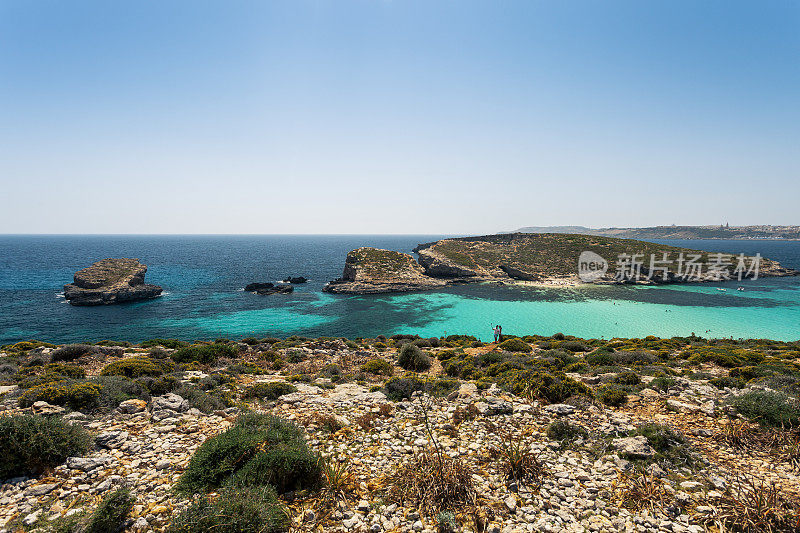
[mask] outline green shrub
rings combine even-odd
[[[564,334],[559,332],[551,336],[551,339],[556,340],[563,340],[565,339],[565,335]]]
[[[392,378],[386,381],[384,385],[386,395],[390,400],[397,401],[410,398],[414,392],[424,390],[426,384],[414,376],[402,377]]]
[[[236,471],[226,483],[230,486],[245,487],[272,486],[279,494],[302,489],[317,489],[321,482],[321,473],[318,455],[310,450],[304,441],[298,440],[289,443],[279,442],[258,453],[241,468]]]
[[[698,457],[688,440],[679,432],[666,425],[654,423],[648,423],[639,426],[631,432],[631,436],[639,435],[646,436],[649,445],[655,450],[654,462],[670,465],[685,466],[690,466],[698,461]]]
[[[419,372],[429,369],[432,363],[430,357],[426,354],[416,345],[407,343],[400,350],[398,357],[398,365],[404,369],[407,370]]]
[[[44,401],[52,405],[67,406],[76,410],[98,407],[102,386],[96,383],[83,381],[63,380],[34,386],[25,391],[20,397],[18,401],[20,407],[29,407],[38,401]]]
[[[317,457],[308,451],[301,428],[292,423],[270,415],[250,413],[240,416],[234,426],[222,433],[205,441],[192,457],[187,468],[176,485],[178,492],[189,493],[217,489],[230,480],[237,471],[246,467],[246,479],[271,478],[279,487],[316,488],[319,484],[321,476]],[[257,460],[252,466],[247,467],[252,460]]]
[[[773,427],[797,427],[800,423],[800,403],[783,393],[761,390],[756,390],[734,398],[730,401],[734,408],[742,415],[764,426]]]
[[[26,475],[37,475],[43,471],[61,464],[70,456],[80,456],[90,450],[92,442],[91,437],[82,427],[70,424],[58,418],[29,415],[13,415],[0,418],[0,480]]]
[[[143,348],[148,348],[158,346],[165,348],[172,349],[177,349],[182,348],[188,346],[188,343],[177,339],[153,339],[142,342],[138,345]]]
[[[613,351],[606,348],[600,348],[591,353],[585,355],[585,360],[589,365],[596,366],[611,366],[615,365],[615,360],[613,356]]]
[[[131,342],[125,341],[102,340],[94,343],[96,346],[113,347],[121,347],[125,348],[132,346]]]
[[[648,385],[649,388],[663,392],[666,392],[677,384],[677,380],[666,376],[656,376]]]
[[[540,370],[523,370],[502,377],[502,384],[515,394],[539,399],[552,403],[560,403],[572,396],[578,396],[593,397],[593,391],[585,384],[577,381],[567,376],[562,372],[555,372],[551,373]]]
[[[364,372],[375,375],[380,375],[389,377],[393,375],[394,369],[390,363],[380,358],[375,358],[363,364],[360,369]]]
[[[475,364],[482,367],[487,367],[505,361],[508,357],[508,355],[498,351],[493,351],[482,354],[474,359]]]
[[[329,364],[318,371],[318,376],[330,379],[333,381],[336,381],[342,377],[342,371],[340,366],[336,364]]]
[[[591,368],[587,363],[583,362],[577,362],[568,365],[564,367],[564,372],[575,373],[579,373],[587,371]]]
[[[133,507],[135,499],[129,490],[125,488],[121,488],[112,492],[105,497],[91,516],[83,532],[84,533],[112,533],[122,531],[128,516]]]
[[[499,344],[499,348],[511,352],[528,353],[532,351],[532,347],[520,339],[515,338],[511,338],[504,341]]]
[[[456,351],[452,349],[445,349],[447,350],[442,350],[436,354],[436,358],[441,361],[445,361],[456,356]]]
[[[598,398],[603,404],[611,406],[620,406],[627,403],[627,393],[626,391],[611,385],[604,385],[598,388]]]
[[[91,382],[101,386],[101,392],[98,402],[98,407],[102,410],[108,410],[116,408],[121,402],[130,399],[141,399],[149,402],[150,396],[146,389],[136,382],[122,376],[98,376]]]
[[[135,383],[146,390],[152,396],[160,396],[168,393],[173,392],[181,386],[181,383],[178,377],[174,375],[164,375],[156,378],[147,376],[135,380]]]
[[[251,362],[245,362],[232,365],[228,367],[227,372],[234,374],[264,375],[269,373],[269,371],[255,363]]]
[[[78,366],[59,363],[52,363],[45,365],[44,371],[48,374],[54,374],[56,375],[74,379],[82,379],[86,377],[86,373],[84,369]]]
[[[50,354],[54,362],[63,361],[71,361],[88,354],[99,353],[100,349],[94,346],[83,344],[73,344],[67,345],[55,349]]]
[[[731,376],[723,376],[721,377],[713,378],[709,380],[709,384],[719,389],[730,388],[743,389],[746,385],[745,380],[729,377]]]
[[[549,438],[563,443],[566,442],[571,442],[581,438],[585,438],[588,436],[588,432],[580,426],[573,424],[566,420],[556,420],[547,427],[546,433]]]
[[[565,341],[560,344],[560,348],[567,351],[576,352],[586,352],[591,349],[587,345],[580,341]]]
[[[269,382],[265,383],[257,383],[251,386],[245,391],[243,396],[246,398],[258,398],[270,400],[275,400],[283,395],[296,392],[297,388],[288,383],[282,382]]]
[[[225,396],[224,391],[215,392],[210,394],[193,385],[187,384],[182,384],[173,392],[188,401],[190,406],[199,410],[204,413],[210,413],[217,410],[232,406],[233,403],[231,399]]]
[[[166,533],[204,533],[208,532],[225,533],[242,533],[247,532],[270,533],[282,533],[290,531],[290,521],[288,515],[277,499],[274,490],[269,487],[257,488],[231,488],[223,490],[219,497],[213,503],[205,495],[199,498],[173,520]]]
[[[18,387],[23,390],[46,384],[64,381],[70,379],[62,375],[54,373],[44,373],[42,374],[34,375],[23,379],[17,383]]]
[[[286,355],[288,362],[293,364],[301,362],[305,360],[307,356],[305,351],[300,349],[290,349],[292,350],[287,350]]]
[[[459,388],[460,384],[459,380],[437,379],[430,386],[430,391],[431,395],[439,397],[444,397]]]
[[[621,373],[615,377],[614,382],[617,383],[630,386],[637,385],[642,381],[639,375],[633,372],[625,372]]]
[[[116,375],[131,378],[146,376],[156,377],[168,372],[172,369],[172,365],[164,361],[156,361],[144,356],[134,356],[111,363],[102,369],[101,375],[106,376]]]
[[[238,353],[237,346],[228,344],[215,343],[204,345],[198,344],[184,347],[177,350],[171,354],[172,359],[179,363],[184,363],[197,362],[205,364],[212,364],[221,357],[234,358]]]

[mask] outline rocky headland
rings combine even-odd
[[[64,286],[64,296],[72,305],[81,306],[104,305],[150,299],[159,296],[162,292],[162,288],[152,284],[146,284],[144,280],[148,268],[136,259],[126,258],[108,258],[97,262],[75,273],[73,283]]]
[[[524,234],[516,233],[446,239],[418,245],[414,250],[419,255],[416,261],[411,255],[370,248],[361,248],[348,254],[342,278],[331,283],[324,289],[330,292],[358,294],[436,289],[454,283],[487,282],[515,283],[524,282],[556,286],[582,284],[579,274],[579,258],[583,252],[591,252],[606,260],[608,268],[593,280],[598,283],[634,282],[647,284],[724,281],[714,268],[718,258],[712,253],[634,240],[574,234]],[[620,254],[638,255],[638,279],[634,279],[633,268],[629,279],[618,280],[615,264]],[[798,276],[798,271],[782,267],[778,262],[761,257],[758,276]],[[698,277],[680,277],[677,262],[682,253],[684,260],[697,255]],[[668,271],[656,269],[649,275],[651,255],[658,261],[665,255],[671,260]],[[720,259],[727,263],[727,272],[735,279],[738,256],[725,255]],[[750,267],[754,258],[745,257],[745,266]],[[743,272],[743,278],[752,277],[754,272]]]
[[[322,290],[333,293],[364,294],[399,292],[439,288],[445,286],[449,281],[435,278],[426,274],[424,267],[417,262],[412,256],[399,252],[366,247],[362,247],[348,253],[342,277],[327,284]]]

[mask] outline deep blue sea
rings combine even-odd
[[[158,337],[172,337],[186,340],[290,335],[364,337],[405,332],[427,336],[462,333],[491,338],[491,324],[501,323],[507,333],[548,335],[558,332],[586,337],[627,337],[687,335],[693,332],[709,337],[800,339],[800,277],[759,279],[755,281],[654,287],[596,286],[577,288],[506,287],[495,285],[470,285],[449,288],[440,292],[366,296],[331,295],[320,292],[326,282],[341,275],[346,252],[363,245],[409,252],[416,244],[446,237],[441,235],[359,236],[0,236],[0,344],[33,338],[62,343],[107,339],[137,341]],[[147,281],[165,287],[164,295],[151,301],[100,307],[77,307],[67,304],[61,294],[63,284],[71,282],[73,272],[105,257],[136,257],[148,266]],[[786,266],[800,268],[800,242],[699,240],[657,241],[709,251],[755,254],[780,261]],[[262,296],[243,292],[244,284],[255,281],[276,281],[290,275],[310,278],[308,284],[295,286],[294,294]],[[745,285],[746,291],[735,291],[736,285]]]

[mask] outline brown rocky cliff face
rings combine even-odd
[[[162,291],[161,287],[143,282],[148,268],[136,259],[124,258],[108,258],[97,262],[90,266],[75,273],[73,283],[64,286],[65,298],[73,305],[106,305],[115,303],[147,299],[159,296]]]

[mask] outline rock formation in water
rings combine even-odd
[[[294,277],[288,277],[283,280],[284,283],[297,284],[301,284],[305,283],[309,280],[308,279],[302,276]]]
[[[423,267],[410,255],[394,251],[365,247],[348,252],[342,277],[327,284],[323,290],[330,293],[363,294],[400,292],[431,289],[445,286],[447,281],[434,278],[425,274]]]
[[[293,287],[290,285],[278,285],[268,282],[255,282],[247,285],[244,289],[247,292],[253,292],[260,295],[267,295],[279,293],[289,293],[293,292]]]
[[[144,280],[147,268],[136,259],[126,258],[108,258],[97,262],[75,273],[73,283],[64,286],[64,295],[70,304],[78,306],[104,305],[155,298],[162,293],[162,288],[156,285],[146,284]]]

